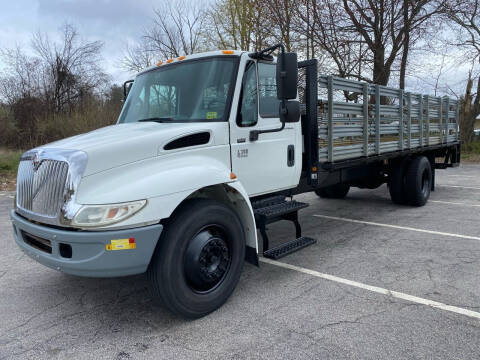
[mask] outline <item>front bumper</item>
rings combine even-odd
[[[142,273],[146,271],[163,228],[160,224],[137,228],[111,231],[84,231],[64,230],[35,224],[18,215],[12,210],[10,214],[14,230],[14,237],[17,244],[25,253],[38,262],[53,269],[74,275],[92,277],[111,277],[132,275]],[[111,243],[111,240],[135,238],[135,249],[107,251],[105,246]]]

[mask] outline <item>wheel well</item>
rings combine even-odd
[[[257,238],[256,226],[249,199],[247,199],[238,191],[234,188],[225,184],[218,184],[197,190],[191,194],[178,205],[177,208],[182,205],[186,201],[195,198],[204,198],[216,200],[232,208],[239,217],[244,229],[246,237],[246,260],[254,265],[258,265]]]

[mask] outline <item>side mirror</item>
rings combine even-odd
[[[134,80],[127,80],[123,85],[124,101],[126,100],[129,92],[133,84]]]
[[[299,101],[286,101],[285,103],[281,102],[280,102],[279,106],[280,120],[283,123],[291,123],[298,122],[300,119],[300,105]]]
[[[283,100],[294,99],[297,97],[297,88],[298,70],[297,53],[284,53],[279,55],[276,68],[277,97],[279,100]]]

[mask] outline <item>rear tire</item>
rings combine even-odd
[[[345,198],[348,193],[350,189],[350,185],[344,184],[337,184],[328,187],[315,190],[315,192],[318,196],[322,198],[341,199]]]
[[[245,255],[245,233],[240,220],[233,210],[219,202],[207,199],[192,199],[183,204],[172,216],[165,227],[149,267],[148,272],[154,294],[161,298],[163,304],[172,312],[186,318],[198,318],[204,316],[217,309],[228,299],[238,283],[243,266]]]
[[[419,156],[414,158],[408,167],[406,175],[406,182],[408,198],[408,203],[413,206],[424,206],[427,202],[430,195],[432,184],[432,171],[430,162],[426,156]]]

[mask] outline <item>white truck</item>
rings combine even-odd
[[[394,203],[413,206],[425,205],[434,186],[435,169],[459,165],[460,145],[458,137],[458,102],[450,99],[411,94],[398,89],[317,74],[317,60],[297,61],[297,54],[285,52],[281,44],[256,53],[237,51],[216,51],[172,59],[139,73],[133,82],[124,84],[126,99],[117,124],[26,151],[19,165],[15,205],[11,213],[15,242],[26,254],[46,266],[69,274],[92,277],[112,277],[148,273],[154,291],[171,311],[188,318],[202,317],[220,307],[232,293],[239,279],[245,260],[257,265],[260,248],[265,257],[278,258],[314,243],[314,239],[302,237],[297,211],[309,205],[292,199],[293,195],[313,191],[323,198],[344,198],[351,186],[373,189],[387,182]],[[265,225],[280,220],[290,220],[296,225],[296,239],[270,249]],[[257,228],[262,236],[264,246],[258,247]],[[279,49],[278,60],[271,55]]]

